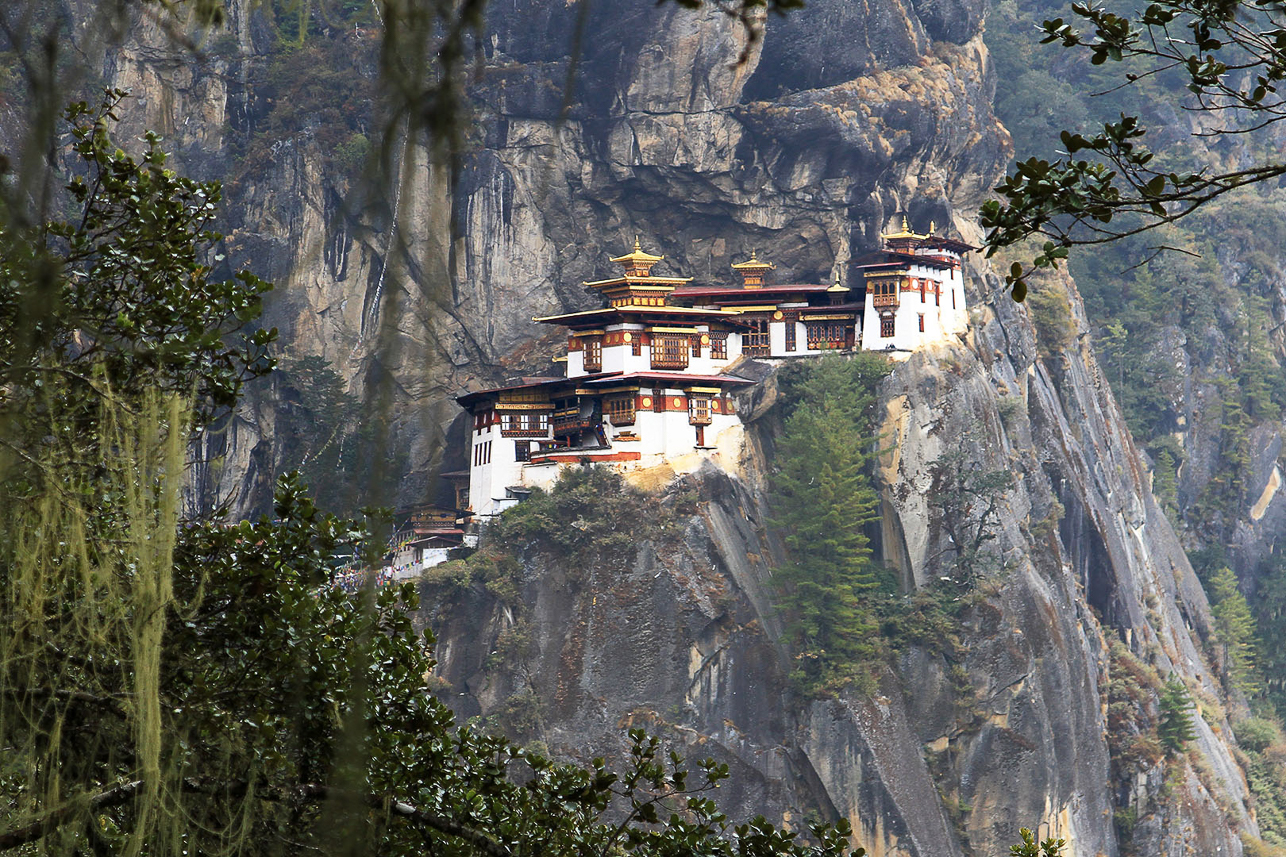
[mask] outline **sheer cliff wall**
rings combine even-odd
[[[1011,304],[985,269],[968,272],[974,327],[969,341],[901,363],[881,391],[887,430],[899,443],[882,464],[883,551],[909,588],[931,581],[946,543],[931,474],[944,450],[964,446],[981,468],[1013,470],[996,537],[1007,567],[992,593],[965,614],[961,662],[910,647],[873,697],[805,703],[790,693],[768,581],[775,556],[762,499],[773,434],[765,428],[737,480],[713,473],[682,487],[699,499],[680,536],[630,547],[597,567],[570,570],[535,550],[521,559],[524,617],[479,587],[424,617],[440,631],[441,683],[464,713],[514,719],[530,708],[531,738],[578,757],[618,748],[622,723],[641,722],[734,766],[726,800],[740,813],[849,815],[874,855],[1002,854],[1022,824],[1066,836],[1076,857],[1122,854],[1114,812],[1136,808],[1132,847],[1145,854],[1240,854],[1239,831],[1255,832],[1226,721],[1198,722],[1198,764],[1140,762],[1113,779],[1108,713],[1112,640],[1162,676],[1173,669],[1216,698],[1201,644],[1210,631],[1205,600],[1163,515],[1084,338],[1040,355],[1024,308]],[[853,276],[847,261],[876,246],[876,235],[899,213],[976,240],[969,216],[1008,160],[1007,135],[994,119],[980,3],[821,0],[785,20],[770,18],[758,43],[721,12],[607,0],[592,7],[570,103],[563,103],[576,4],[516,2],[492,8],[483,66],[472,85],[469,145],[452,175],[414,153],[385,194],[364,188],[355,166],[341,167],[319,124],[280,130],[264,73],[273,36],[244,0],[230,0],[230,43],[202,63],[148,31],[106,60],[106,79],[137,94],[128,129],[161,128],[183,167],[203,177],[236,176],[227,189],[229,264],[248,266],[279,284],[267,314],[290,354],[325,356],[359,396],[376,376],[390,381],[392,442],[409,460],[398,500],[425,500],[456,413],[451,394],[541,365],[553,349],[538,340],[530,317],[589,305],[578,283],[607,273],[607,257],[638,233],[676,272],[719,283],[750,249],[777,262],[779,281]],[[261,503],[277,462],[275,401],[265,393],[243,408],[218,446],[227,459],[206,476],[210,494],[237,496],[242,511]],[[360,80],[371,34],[340,32],[325,37],[358,58],[351,73]],[[522,618],[529,642],[510,652],[501,637]],[[1073,287],[1068,313],[1085,330]]]
[[[522,0],[490,9],[484,63],[471,77],[466,149],[452,175],[417,156],[381,190],[361,181],[360,167],[334,158],[335,129],[288,113],[283,104],[307,95],[253,3],[231,0],[228,31],[203,61],[167,46],[164,34],[147,30],[106,60],[106,78],[136,93],[123,136],[158,127],[184,169],[227,181],[227,250],[230,267],[245,264],[278,283],[265,320],[283,330],[283,346],[291,355],[322,355],[363,395],[375,376],[390,380],[393,443],[408,457],[397,502],[415,502],[432,490],[457,392],[522,370],[541,369],[551,348],[536,346],[531,317],[589,306],[579,282],[607,274],[607,258],[638,234],[676,272],[706,281],[730,282],[729,263],[755,250],[778,263],[778,281],[850,279],[849,259],[876,248],[878,233],[904,211],[919,225],[946,228],[957,211],[971,212],[1007,160],[1006,134],[993,117],[980,5],[972,2],[854,4],[822,1],[805,16],[768,19],[762,39],[750,44],[742,24],[713,7],[697,11],[612,0],[592,5],[570,94],[565,87],[578,6]],[[209,494],[236,494],[243,510],[262,505],[275,461],[273,401],[242,412],[226,437],[227,464],[210,476]],[[329,99],[360,115],[347,91],[370,79],[375,36],[365,31],[328,31],[327,48],[356,60],[326,78]],[[350,121],[374,137],[371,116]]]

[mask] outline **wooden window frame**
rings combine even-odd
[[[625,396],[615,396],[605,399],[603,408],[604,414],[613,426],[622,426],[633,425],[636,421],[636,396],[632,393]]]
[[[892,338],[895,334],[895,316],[889,315],[880,317],[880,334],[881,338]]]
[[[795,319],[790,316],[786,316],[784,320],[785,344],[785,351],[789,352],[793,352],[797,350],[797,328]]]
[[[747,320],[752,326],[742,333],[742,353],[748,356],[757,357],[766,357],[771,355],[770,324],[768,318],[752,318]]]
[[[685,369],[689,364],[689,355],[690,337],[678,334],[653,335],[651,345],[651,369]]]
[[[716,334],[712,333],[710,355],[712,359],[721,360],[725,360],[728,358],[727,347],[727,333]]]
[[[583,345],[584,351],[583,364],[584,370],[588,373],[596,373],[602,371],[602,355],[603,345],[601,337],[592,337],[584,340]]]
[[[704,426],[712,423],[711,397],[688,394],[688,406],[689,424],[696,426]]]

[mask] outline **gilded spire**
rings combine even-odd
[[[649,276],[651,268],[665,257],[647,253],[641,249],[641,243],[637,234],[632,252],[624,255],[612,258],[611,261],[622,265],[626,276],[643,277]]]
[[[767,272],[775,269],[775,263],[757,260],[757,250],[752,249],[751,257],[747,261],[731,264],[732,268],[742,276],[742,284],[744,288],[759,288],[763,286]]]
[[[922,240],[928,238],[929,234],[923,235],[915,233],[910,229],[907,217],[902,215],[901,230],[902,231],[888,234],[882,234],[881,238],[885,240],[898,240],[913,239]],[[932,226],[929,233],[932,234]]]

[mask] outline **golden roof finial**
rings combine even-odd
[[[653,255],[642,251],[639,236],[636,235],[633,251],[622,256],[612,258],[611,261],[639,269],[644,266],[648,267],[662,260],[664,256]]]
[[[888,234],[882,234],[880,237],[886,240],[897,239],[924,239],[930,237],[927,235],[922,235],[915,233],[910,229],[907,217],[904,214],[901,219],[901,231]]]
[[[935,221],[931,221],[928,233],[929,235],[933,235],[935,232],[936,225]]]
[[[752,250],[751,256],[747,261],[736,263],[732,263],[731,267],[736,270],[743,270],[750,269],[766,271],[775,269],[775,264],[770,262],[758,260],[756,252]]]

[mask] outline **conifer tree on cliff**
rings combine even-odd
[[[787,635],[796,655],[795,679],[806,692],[826,695],[863,676],[874,654],[875,625],[868,597],[878,585],[876,566],[864,527],[877,518],[878,499],[870,480],[868,463],[874,446],[868,429],[875,384],[888,370],[883,358],[865,354],[852,361],[830,356],[800,370],[800,382],[790,385],[791,410],[778,445],[773,480],[774,525],[780,528],[788,556],[786,564],[776,573],[780,605],[788,621]]]

